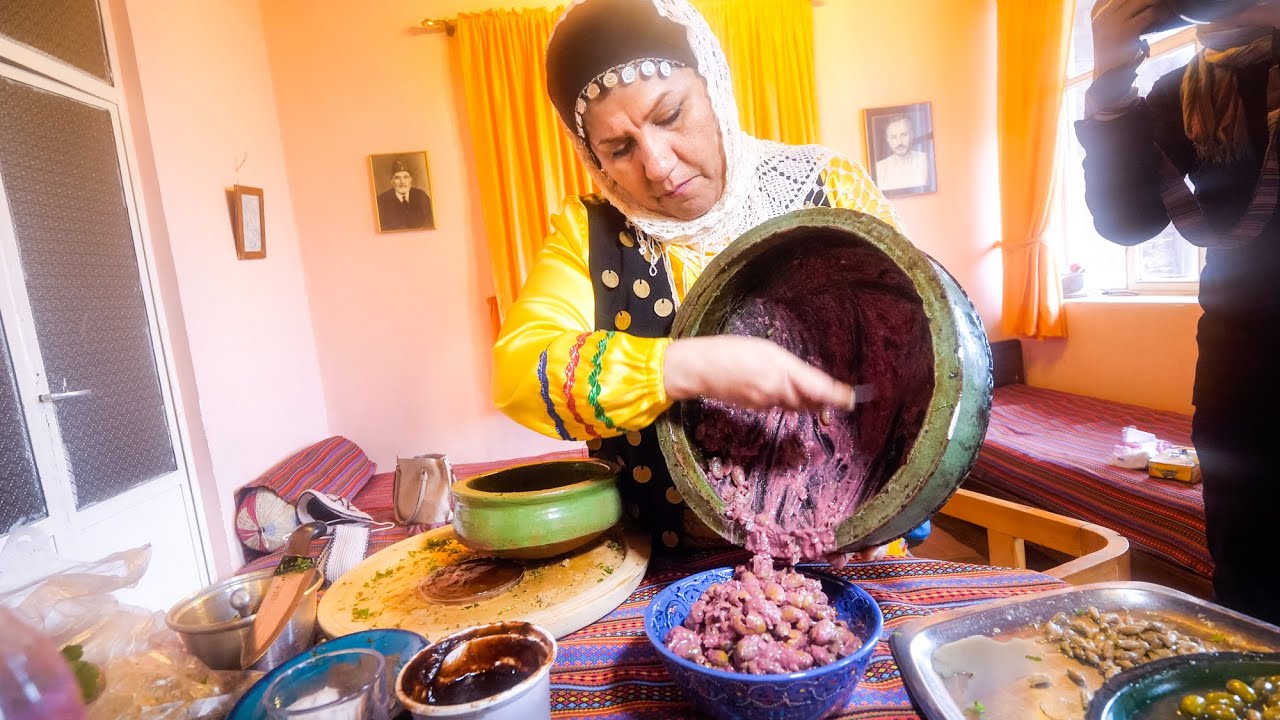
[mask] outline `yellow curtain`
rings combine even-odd
[[[1002,216],[1002,255],[1004,267],[1003,326],[1007,333],[1040,338],[1066,336],[1056,252],[1045,237],[1057,175],[1058,131],[1075,0],[998,0],[998,131]]]
[[[489,243],[495,297],[489,300],[495,323],[499,325],[517,295],[549,231],[549,218],[566,196],[591,192],[591,180],[574,152],[547,95],[545,79],[545,49],[555,23],[563,9],[534,8],[519,11],[495,10],[459,15],[456,33],[486,235]]]
[[[794,144],[817,143],[819,138],[816,93],[812,0],[692,0],[720,41],[729,64],[743,129],[754,136]]]
[[[547,235],[548,219],[566,195],[591,192],[591,182],[547,98],[545,79],[545,47],[562,9],[495,10],[458,15],[456,37],[490,254],[495,296],[489,299],[490,312],[498,325],[514,301]],[[818,131],[811,0],[694,0],[723,44],[733,77],[743,128],[755,136],[792,143],[817,143]]]

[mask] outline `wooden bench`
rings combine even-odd
[[[1074,559],[1043,572],[1066,582],[1075,585],[1105,581],[1130,579],[1129,541],[1110,529],[1057,514],[967,490],[962,488],[941,508],[940,513],[987,529],[989,563],[994,566],[1026,569],[1025,546],[1027,542],[1070,555]]]

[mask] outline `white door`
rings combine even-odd
[[[159,610],[208,583],[208,570],[159,327],[117,107],[113,102],[45,77],[0,63],[0,535],[35,522],[54,537],[60,555],[89,561],[123,549],[150,544],[153,558],[139,586],[116,594],[122,601]]]

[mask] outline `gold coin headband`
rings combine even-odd
[[[604,90],[613,88],[620,84],[629,85],[640,78],[669,77],[674,67],[684,67],[683,63],[656,58],[641,58],[609,68],[592,80],[579,95],[575,105],[575,117],[578,135],[585,140],[585,133],[582,116],[586,109],[588,100],[595,100]]]

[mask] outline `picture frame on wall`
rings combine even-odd
[[[435,229],[433,205],[430,183],[427,151],[404,152],[369,155],[369,161],[377,232],[384,233]]]
[[[247,186],[235,185],[232,192],[233,230],[238,258],[242,260],[257,259],[264,259],[266,255],[265,226],[265,215],[262,189]]]
[[[867,168],[877,186],[885,196],[891,198],[932,193],[937,191],[937,180],[935,148],[931,103],[923,102],[914,104],[868,109],[863,111],[868,159]]]

